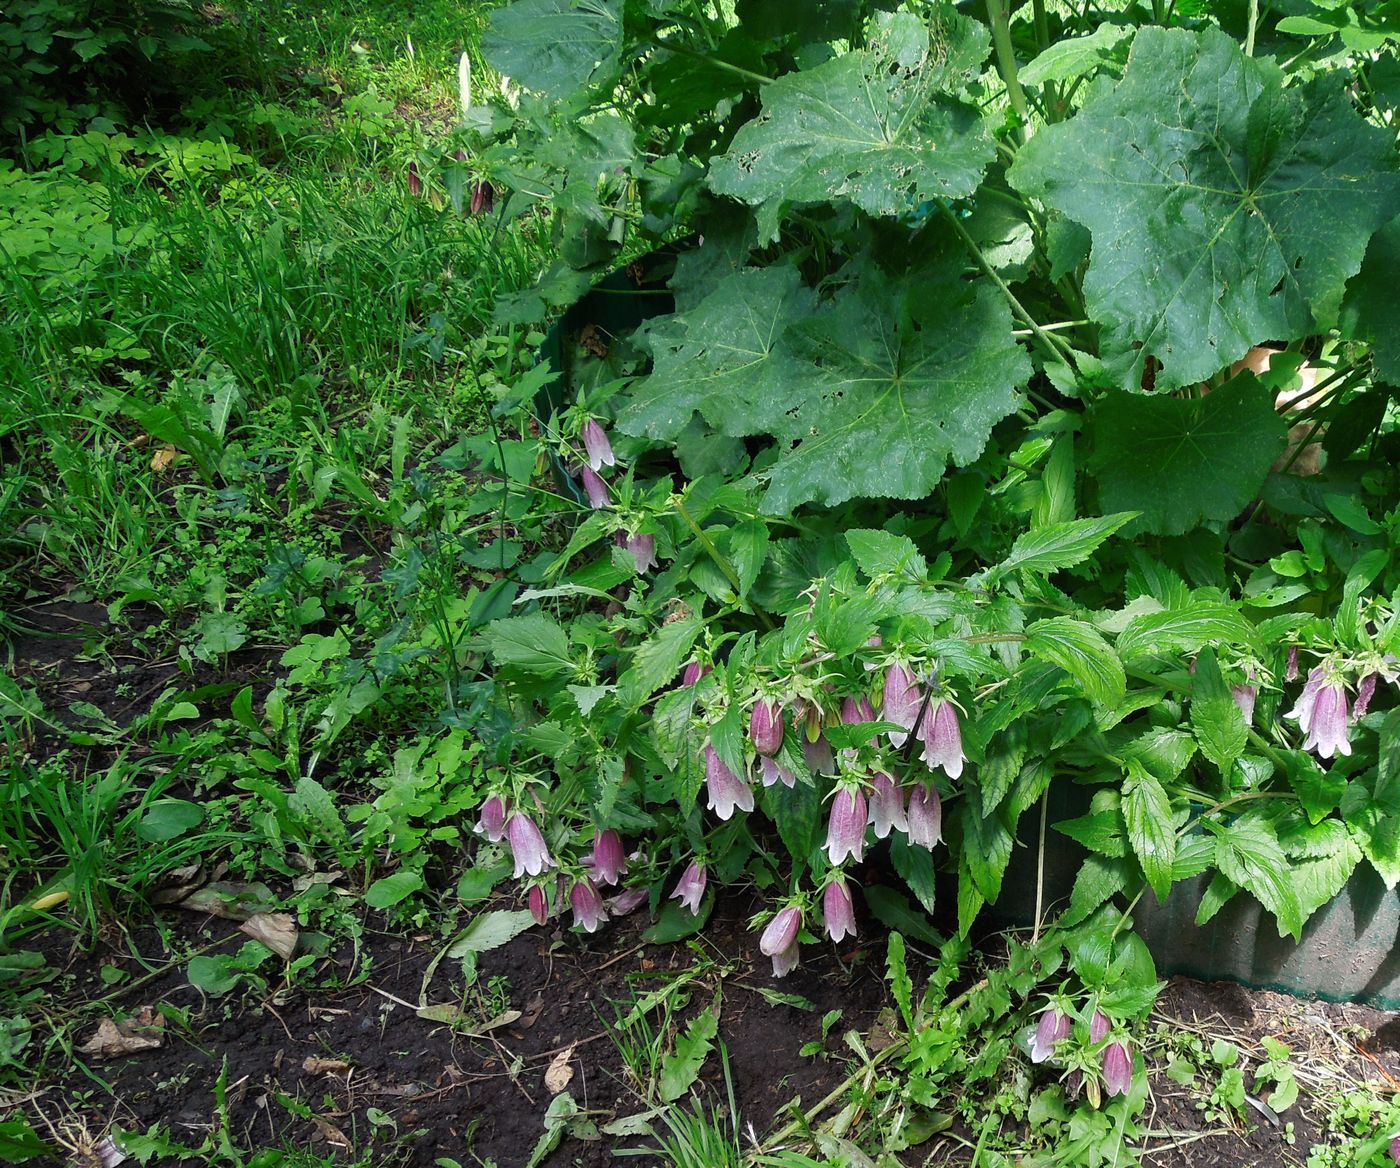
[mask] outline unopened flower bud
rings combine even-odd
[[[527,897],[528,908],[536,923],[542,925],[546,923],[548,916],[548,908],[547,897],[543,888],[538,885],[533,885],[529,890]]]
[[[779,703],[759,698],[752,710],[750,720],[750,738],[758,754],[771,758],[781,747],[784,734],[783,709]]]

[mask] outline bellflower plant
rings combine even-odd
[[[828,935],[833,943],[839,943],[848,936],[852,937],[856,935],[856,928],[853,903],[844,877],[838,875],[827,884],[823,892],[823,915]]]
[[[698,914],[707,884],[707,871],[705,866],[693,861],[685,870],[670,896],[671,899],[676,899],[693,914]]]
[[[843,785],[837,789],[830,811],[827,838],[825,846],[829,862],[834,866],[840,865],[848,858],[860,862],[864,855],[868,811],[865,795],[857,785]]]
[[[516,813],[510,817],[506,825],[506,836],[515,861],[514,877],[518,880],[522,875],[538,876],[547,869],[555,866],[539,828],[529,816],[523,813]]]
[[[719,757],[712,745],[707,745],[704,750],[705,766],[705,782],[708,794],[708,807],[722,820],[730,820],[736,808],[751,813],[754,809],[753,793],[750,786],[730,769]]]
[[[764,929],[760,939],[760,952],[772,959],[773,976],[780,979],[797,967],[799,946],[797,939],[802,922],[802,909],[794,903],[778,911]]]

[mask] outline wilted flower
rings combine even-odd
[[[1303,750],[1315,750],[1320,758],[1328,759],[1338,753],[1351,755],[1348,721],[1348,703],[1341,680],[1327,674],[1321,665],[1311,671],[1297,704],[1287,717],[1297,721],[1306,735]]]
[[[844,878],[838,877],[826,885],[823,896],[823,913],[828,934],[833,943],[840,943],[846,936],[856,936],[856,930],[852,899]]]
[[[842,786],[835,793],[830,814],[827,840],[825,846],[831,865],[838,866],[849,856],[859,863],[863,858],[867,820],[867,804],[864,794],[858,787]]]
[[[803,734],[802,739],[803,754],[809,768],[814,774],[830,775],[835,774],[835,761],[830,745],[824,735],[819,735],[815,741],[811,741]]]
[[[932,850],[941,840],[941,802],[936,788],[929,784],[916,783],[910,792],[907,813],[909,843]]]
[[[594,419],[590,418],[584,425],[581,434],[588,458],[588,466],[596,472],[604,465],[615,466],[615,459],[608,436],[600,424]]]
[[[470,211],[473,216],[489,215],[493,211],[494,205],[494,188],[489,181],[482,180],[476,183],[473,189],[470,204]]]
[[[759,755],[770,757],[776,754],[781,747],[784,734],[783,711],[781,704],[760,698],[754,705],[750,719],[750,739]]]
[[[555,862],[548,852],[544,839],[538,827],[528,815],[517,813],[510,818],[506,826],[506,834],[515,862],[514,877],[518,879],[525,874],[535,876],[554,866]]]
[[[625,890],[607,901],[608,912],[613,916],[625,916],[634,911],[647,901],[650,892],[645,887]]]
[[[790,789],[795,788],[796,778],[793,772],[783,766],[774,759],[767,757],[761,757],[759,761],[761,780],[764,787],[773,786],[776,782],[781,782]]]
[[[482,834],[491,842],[499,842],[504,837],[506,808],[503,798],[493,795],[482,804],[479,810],[479,817],[476,829],[478,833]]]
[[[914,676],[906,666],[896,662],[889,666],[886,673],[881,720],[902,726],[902,730],[889,732],[890,742],[896,747],[901,747],[907,739],[909,731],[914,729],[923,700],[923,694]]]
[[[873,708],[868,697],[863,696],[858,699],[848,697],[843,700],[841,712],[841,720],[844,725],[851,725],[867,723],[875,720]]]
[[[940,766],[950,779],[956,779],[961,775],[965,758],[956,708],[947,698],[935,698],[928,705],[915,736],[924,743],[923,759],[930,770]]]
[[[584,465],[579,472],[591,509],[603,509],[609,507],[610,499],[606,484],[596,472],[591,467]]]
[[[408,166],[407,177],[407,184],[410,195],[417,197],[421,196],[423,191],[423,184],[418,172],[415,162],[410,161]]]
[[[1354,721],[1358,721],[1365,716],[1375,692],[1379,675],[1373,671],[1362,677],[1358,685],[1357,697],[1352,710],[1352,717]]]
[[[886,838],[892,829],[908,832],[908,822],[904,805],[904,791],[887,773],[877,773],[872,780],[872,793],[869,799],[869,823],[873,825],[876,837],[882,839]]]
[[[528,908],[537,924],[544,925],[548,917],[548,906],[547,899],[544,889],[539,885],[533,885],[529,890],[527,897]]]
[[[590,866],[600,884],[607,885],[617,884],[621,875],[627,871],[627,865],[625,853],[621,839],[616,831],[610,829],[602,832],[596,836],[590,862]]]
[[[582,926],[587,932],[594,932],[607,917],[600,893],[590,878],[584,877],[574,884],[570,894],[570,900],[574,915],[574,924]]]
[[[1030,1056],[1033,1063],[1040,1064],[1052,1057],[1056,1044],[1070,1033],[1071,1019],[1059,1010],[1052,1007],[1041,1014],[1033,1037],[1031,1041]]]
[[[1106,1015],[1096,1008],[1090,1020],[1089,1030],[1091,1044],[1096,1045],[1108,1036],[1112,1025]]]
[[[736,807],[746,812],[754,811],[753,790],[721,760],[711,744],[705,746],[705,779],[708,797],[707,806],[723,820],[731,818]]]
[[[760,937],[760,952],[773,959],[773,977],[785,977],[798,964],[798,948],[797,936],[802,920],[801,909],[795,905],[790,905],[779,911],[769,922]]]
[[[1105,1092],[1110,1097],[1127,1093],[1131,1087],[1133,1075],[1131,1057],[1125,1041],[1116,1041],[1108,1045],[1104,1052],[1103,1063],[1103,1076]]]
[[[1257,696],[1257,687],[1252,684],[1237,684],[1230,687],[1232,697],[1240,710],[1246,726],[1252,725],[1254,712]]]
[[[707,871],[703,865],[693,862],[686,869],[669,898],[677,900],[693,914],[698,914],[702,899],[705,893],[707,882]]]

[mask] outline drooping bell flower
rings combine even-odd
[[[1230,686],[1231,694],[1242,715],[1246,726],[1252,725],[1257,696],[1257,687],[1252,684],[1238,684]]]
[[[693,686],[711,671],[708,667],[703,668],[698,661],[692,660],[685,665],[681,677],[681,686],[686,687]]]
[[[802,746],[804,757],[810,770],[815,774],[826,775],[835,774],[835,762],[831,747],[824,735],[820,735],[813,741],[802,735]]]
[[[798,965],[798,946],[797,937],[802,919],[800,907],[790,905],[779,911],[769,922],[760,937],[760,951],[771,958],[773,963],[773,976],[777,978],[785,976]]]
[[[1359,721],[1367,712],[1377,685],[1379,674],[1372,672],[1363,676],[1358,684],[1357,697],[1352,710],[1352,721]]]
[[[481,180],[474,185],[470,202],[470,211],[472,216],[477,217],[491,214],[494,207],[494,188],[489,181]]]
[[[625,890],[610,899],[606,903],[606,907],[609,914],[617,917],[629,915],[647,901],[650,895],[648,889],[643,888]]]
[[[1051,1007],[1041,1014],[1030,1045],[1030,1056],[1033,1063],[1038,1064],[1043,1063],[1052,1057],[1056,1044],[1069,1035],[1071,1027],[1071,1019],[1057,1008]]]
[[[1111,1023],[1101,1010],[1095,1009],[1090,1021],[1089,1031],[1091,1044],[1096,1045],[1109,1035]]]
[[[752,710],[750,720],[750,740],[759,755],[770,758],[776,754],[781,747],[784,734],[783,711],[781,704],[764,699],[758,699]]]
[[[610,504],[610,498],[606,484],[596,472],[591,467],[584,465],[580,471],[580,477],[592,509],[606,509]]]
[[[506,805],[502,797],[493,795],[482,804],[479,810],[479,817],[476,829],[479,834],[483,834],[489,842],[500,842],[504,836],[505,828]]]
[[[908,839],[911,845],[921,846],[931,850],[941,841],[941,802],[936,788],[929,784],[915,783],[910,792],[907,811]]]
[[[630,554],[634,557],[638,574],[643,574],[657,565],[657,560],[655,546],[655,538],[652,534],[627,534],[622,544]]]
[[[547,899],[544,889],[539,885],[533,885],[529,890],[527,897],[528,908],[536,923],[542,925],[546,923],[548,916],[548,906]]]
[[[410,161],[408,165],[407,178],[407,185],[410,194],[415,197],[420,197],[423,192],[423,184],[418,172],[415,162]]]
[[[705,746],[705,780],[707,791],[707,806],[722,820],[730,820],[736,807],[750,813],[754,808],[753,792],[749,785],[732,771],[719,757],[711,744]]]
[[[828,935],[833,943],[838,943],[848,936],[854,937],[857,931],[855,923],[852,899],[844,878],[838,877],[827,884],[823,894],[823,914]]]
[[[1389,1153],[1392,1160],[1395,1164],[1400,1165],[1400,1136],[1395,1136],[1391,1141],[1389,1147]]]
[[[621,875],[627,871],[627,862],[622,842],[617,832],[610,829],[598,834],[595,839],[589,865],[599,883],[605,886],[617,884]]]
[[[922,758],[930,770],[941,767],[950,779],[956,779],[961,775],[965,759],[956,707],[947,698],[936,698],[929,702],[915,736],[924,743]]]
[[[796,783],[796,777],[793,772],[783,766],[774,759],[767,757],[760,757],[759,766],[762,785],[766,788],[775,785],[778,781],[790,789],[794,788]]]
[[[693,914],[698,914],[707,884],[707,872],[704,866],[693,861],[686,869],[669,898],[677,900]]]
[[[912,672],[902,664],[895,662],[887,668],[881,717],[885,721],[899,725],[903,730],[889,732],[889,741],[896,747],[902,747],[915,726],[923,700],[923,694]]]
[[[583,426],[581,434],[587,456],[588,466],[596,472],[604,465],[615,466],[615,459],[608,436],[596,419],[590,418]]]
[[[876,837],[880,839],[886,838],[892,829],[907,833],[909,829],[904,803],[904,790],[887,773],[877,773],[872,780],[872,791],[869,801],[869,823],[873,825]]]
[[[858,787],[843,785],[837,789],[832,804],[825,847],[831,866],[839,866],[848,856],[858,863],[863,859],[868,810],[865,796]]]
[[[548,852],[544,838],[535,822],[527,814],[515,813],[506,824],[506,836],[515,861],[514,877],[518,879],[524,875],[538,876],[547,869],[555,866],[555,862]]]
[[[584,877],[574,884],[569,896],[574,915],[574,924],[582,927],[589,933],[595,932],[603,921],[608,918],[600,893],[590,878]]]
[[[843,700],[841,712],[841,722],[846,725],[852,725],[868,723],[875,720],[873,708],[868,697],[862,696],[858,699],[848,697]]]
[[[1306,735],[1303,750],[1315,750],[1320,758],[1329,759],[1338,753],[1351,755],[1351,745],[1349,740],[1348,705],[1345,691],[1340,679],[1327,674],[1321,665],[1311,671],[1298,702],[1286,717],[1297,721]]]
[[[1110,1097],[1126,1094],[1131,1089],[1133,1076],[1132,1061],[1126,1042],[1120,1040],[1109,1044],[1103,1054],[1103,1076],[1105,1093]]]

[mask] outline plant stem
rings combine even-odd
[[[977,243],[958,220],[944,200],[940,198],[937,202],[940,209],[982,270],[996,285],[1008,302],[1014,314],[1027,325],[1038,340],[1077,372],[1069,345],[1060,338],[1045,331],[1024,306],[986,259]],[[998,0],[988,0],[992,4]]]
[[[1246,56],[1253,56],[1255,38],[1259,13],[1259,0],[1249,0],[1247,32],[1243,50]]]
[[[1035,33],[1038,47],[1042,52],[1050,46],[1050,38],[1047,15],[1044,0],[1032,0],[1033,13]]]
[[[646,42],[654,47],[704,62],[713,67],[764,85],[769,84],[775,79],[735,65],[716,57],[703,53],[689,47],[656,39]]]
[[[1028,139],[1033,132],[1029,109],[1025,94],[1018,79],[1016,60],[1010,34],[1010,16],[1007,0],[986,0],[999,71],[1007,88],[1008,98],[1012,107],[1022,122],[1023,139]]]
[[[689,512],[684,503],[677,499],[675,503],[676,511],[689,527],[709,556],[726,577],[734,589],[736,598],[742,600],[744,589],[738,573],[728,558],[722,553]],[[765,609],[755,607],[754,611],[767,629],[772,630],[775,626]]]
[[[1041,796],[1037,860],[1036,897],[1032,945],[1039,944],[1043,908],[1045,845],[1046,839],[1048,808],[1048,786]]]

